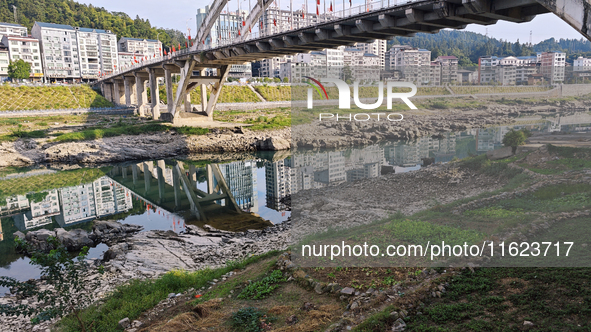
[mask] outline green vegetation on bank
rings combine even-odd
[[[468,270],[449,279],[449,285],[441,299],[435,299],[422,309],[422,315],[416,315],[407,319],[408,329],[416,332],[455,331],[519,331],[523,329],[525,321],[533,322],[535,330],[541,329],[545,331],[586,331],[591,323],[591,291],[588,278],[591,268],[481,268],[472,273]]]
[[[177,270],[169,272],[157,279],[133,280],[128,284],[119,287],[99,305],[93,305],[79,313],[81,318],[88,325],[93,324],[88,331],[116,331],[119,320],[127,317],[131,320],[138,318],[140,314],[153,307],[171,293],[182,293],[192,288],[197,289],[208,286],[210,281],[214,279],[219,279],[228,272],[238,269],[242,269],[260,260],[278,255],[276,250],[263,255],[250,257],[240,262],[228,262],[226,267],[215,269],[205,269],[193,272]],[[76,332],[79,325],[75,317],[70,315],[63,318],[59,324],[60,331],[67,332]]]
[[[218,99],[218,103],[246,103],[259,102],[261,101],[255,93],[251,89],[246,86],[237,85],[224,85]],[[191,91],[191,104],[201,105],[201,90],[199,86]],[[165,86],[159,86],[159,98],[163,103],[167,103],[167,99]],[[176,94],[177,84],[173,84],[173,94]],[[210,96],[210,91],[208,88],[207,95],[209,99]]]
[[[75,86],[57,86],[29,87],[25,86],[15,87],[5,84],[0,86],[0,111],[26,110],[63,109],[113,107],[113,104],[87,85]]]

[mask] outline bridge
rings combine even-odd
[[[105,97],[116,104],[137,107],[140,117],[151,113],[153,118],[168,121],[174,124],[191,124],[192,120],[211,117],[231,66],[264,59],[368,42],[400,36],[412,36],[417,33],[435,33],[444,28],[463,29],[469,24],[490,25],[500,20],[518,23],[529,22],[538,14],[554,13],[591,41],[591,5],[588,0],[369,0],[363,5],[349,8],[343,3],[342,10],[312,14],[302,11],[296,23],[292,12],[290,25],[280,21],[278,32],[268,33],[257,24],[262,15],[269,7],[271,0],[257,0],[239,27],[237,37],[212,45],[210,36],[212,28],[222,12],[228,5],[228,0],[213,0],[210,10],[200,27],[191,47],[126,68],[122,68],[110,75],[102,77],[94,84],[99,84]],[[158,91],[158,77],[165,79],[167,102],[166,112],[161,112],[158,92],[150,94],[152,103],[148,104],[146,84],[154,91]],[[201,86],[202,116],[195,115],[191,104],[190,93],[196,86]],[[173,90],[172,74],[180,74],[177,90]],[[208,69],[216,74],[207,76]]]

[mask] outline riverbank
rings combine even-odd
[[[510,159],[490,160],[484,155],[446,164],[435,164],[414,172],[398,174],[389,174],[376,178],[347,182],[324,188],[301,191],[292,197],[292,220],[264,230],[233,233],[204,228],[187,227],[187,234],[158,231],[142,232],[111,246],[104,263],[107,273],[88,277],[101,279],[100,296],[106,295],[118,285],[137,279],[157,278],[172,270],[192,271],[223,266],[228,261],[285,248],[299,238],[328,230],[351,231],[344,236],[373,233],[384,235],[385,225],[396,224],[402,219],[428,222],[455,230],[454,222],[464,222],[471,227],[486,225],[502,234],[502,239],[528,241],[537,233],[550,231],[558,225],[588,217],[590,180],[586,166],[591,157],[587,149],[526,146]],[[297,290],[299,296],[315,295],[317,301],[321,297],[335,306],[319,324],[325,327],[335,323],[334,331],[345,330],[349,327],[364,326],[372,314],[387,310],[386,316],[378,318],[390,329],[393,323],[420,324],[424,318],[418,318],[425,312],[427,319],[435,319],[424,306],[445,296],[446,278],[450,273],[463,276],[462,270],[450,270],[446,273],[410,268],[374,268],[363,270],[352,268],[346,273],[340,268],[302,268],[302,272],[297,272],[298,261],[293,259],[282,266],[293,282],[281,286],[273,301],[250,303],[269,310],[276,306],[280,295],[293,294],[299,284],[306,292]],[[230,296],[229,305],[221,304],[212,310],[220,313],[216,317],[218,324],[225,324],[233,312],[249,302],[234,302],[235,296],[245,288],[246,279],[232,279],[232,275],[224,273],[224,277],[214,281],[202,289],[185,290],[178,300],[162,298],[160,302],[167,311],[149,322],[143,319],[143,324],[164,324],[183,312],[180,307],[170,312],[169,307],[186,305],[196,293],[206,300]],[[274,314],[286,319],[296,314],[302,322],[309,318],[306,310],[298,311],[288,296],[288,307]],[[28,331],[27,319],[2,318],[2,322],[16,331]],[[247,276],[248,280],[259,280],[275,268],[268,268]],[[523,324],[523,316],[505,319],[509,325]],[[132,320],[138,319],[140,313],[116,313]],[[550,324],[543,316],[533,315],[536,324]],[[395,305],[397,317],[392,320],[387,305]],[[525,202],[517,208],[505,205],[518,200]],[[2,302],[18,303],[24,299],[6,298]],[[584,232],[575,241],[587,245]],[[588,139],[588,134],[571,138],[576,141]],[[453,320],[442,320],[446,324],[458,324]],[[490,276],[492,283],[501,282]],[[396,240],[396,234],[392,234],[391,242]],[[495,296],[510,296],[497,292]],[[400,311],[405,315],[400,322]]]
[[[261,128],[268,126],[272,129],[251,130],[245,127],[212,129],[199,135],[183,134],[184,130],[159,130],[155,132],[136,135],[125,135],[95,139],[84,139],[68,142],[60,141],[44,134],[40,139],[32,135],[22,135],[12,141],[5,141],[0,144],[0,167],[12,166],[17,167],[43,163],[98,164],[135,160],[171,158],[180,156],[216,153],[236,153],[266,150],[282,150],[291,148],[335,148],[367,145],[390,140],[412,140],[420,137],[441,135],[448,132],[499,125],[519,124],[519,117],[535,118],[539,123],[556,118],[558,113],[583,112],[587,109],[586,102],[575,98],[526,102],[522,104],[514,101],[489,101],[460,98],[451,104],[434,101],[429,103],[430,107],[414,110],[399,111],[405,118],[400,122],[391,122],[382,118],[379,122],[375,117],[368,121],[316,121],[321,109],[310,113],[295,112],[291,120],[294,126],[283,128],[286,110],[251,112],[222,112],[219,116],[230,122],[254,124]],[[73,133],[85,130],[84,125],[75,128],[63,127]],[[137,120],[131,118],[124,121],[125,125],[132,127]],[[276,124],[274,118],[281,118],[279,129],[273,129]],[[104,123],[112,126],[115,120],[111,119]],[[138,120],[145,126],[154,125]]]

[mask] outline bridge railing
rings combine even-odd
[[[318,15],[311,14],[307,13],[304,18],[293,24],[287,24],[284,17],[280,15],[277,25],[280,29],[264,29],[257,31],[249,32],[244,41],[262,38],[282,33],[288,31],[292,28],[300,29],[350,17],[381,10],[385,8],[394,7],[416,2],[424,0],[375,0],[368,1],[364,4]],[[139,63],[116,70],[111,74],[103,77],[100,79],[107,79],[118,76],[122,73],[145,67],[149,65],[190,53],[195,53],[190,49],[184,49],[174,52],[172,52],[167,55],[139,62]],[[237,43],[234,38],[231,38],[222,40],[215,44],[198,45],[198,51],[203,51],[230,45]]]

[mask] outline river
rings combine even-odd
[[[449,133],[435,137],[423,137],[411,142],[393,141],[363,147],[325,151],[306,151],[298,150],[294,153],[256,154],[239,160],[223,161],[185,159],[132,162],[95,168],[64,170],[59,167],[43,166],[32,168],[0,171],[0,275],[23,280],[39,277],[39,270],[30,264],[30,260],[15,251],[13,234],[17,231],[26,232],[42,228],[51,229],[62,227],[67,229],[82,228],[91,232],[93,220],[103,219],[144,226],[144,230],[170,230],[183,233],[186,224],[202,226],[208,224],[220,229],[235,231],[261,228],[286,221],[290,217],[289,196],[301,190],[312,189],[394,173],[414,171],[432,163],[443,163],[500,148],[503,135],[512,128],[526,128],[534,132],[579,132],[591,130],[591,118],[586,113],[575,118],[564,117],[559,121],[539,118],[520,118],[517,125],[503,126]],[[104,243],[90,249],[89,258],[99,258],[108,248]],[[9,290],[0,286],[0,296]]]

